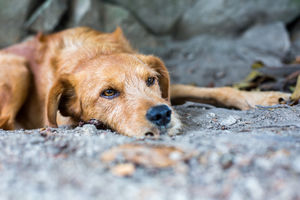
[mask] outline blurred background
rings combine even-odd
[[[280,66],[283,62],[287,62],[295,55],[300,55],[300,0],[157,0],[16,0],[0,0],[0,47],[2,48],[20,41],[39,32],[49,33],[76,26],[88,26],[106,32],[111,32],[118,26],[122,27],[125,34],[136,49],[143,53],[154,54],[162,58],[165,62],[170,71],[173,83],[195,84],[201,86],[217,86],[230,84],[242,80],[251,70],[251,65],[256,61],[261,61],[270,66]]]

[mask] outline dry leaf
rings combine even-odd
[[[295,60],[295,63],[300,64],[300,56],[297,56]]]
[[[185,161],[191,158],[195,154],[185,152],[179,148],[166,146],[162,145],[144,144],[125,144],[112,148],[105,152],[101,156],[101,160],[107,163],[116,162],[120,159],[123,161],[145,166],[145,167],[156,168],[161,168],[170,167],[175,165],[180,162]]]
[[[298,101],[300,98],[300,76],[299,74],[297,81],[296,87],[292,95],[291,96],[291,100],[294,101]]]
[[[122,163],[124,164],[119,164],[111,168],[112,175],[113,173],[114,175],[123,177],[124,176],[131,176],[135,171],[135,166],[131,163]]]

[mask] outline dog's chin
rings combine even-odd
[[[174,136],[180,134],[182,125],[177,114],[176,113],[172,119],[171,118],[171,123],[165,126],[160,126],[160,127],[152,125],[149,123],[148,122],[148,126],[145,126],[140,129],[141,130],[137,132],[129,131],[129,134],[122,134],[125,135],[137,138],[146,138],[157,139],[161,137],[162,136],[166,136],[166,135],[170,136]]]
[[[181,134],[182,123],[181,122],[178,115],[176,115],[178,114],[174,112],[171,122],[171,124],[167,131],[167,133],[169,136],[173,136]]]
[[[154,126],[150,126],[148,127],[143,127],[138,131],[131,130],[127,130],[127,132],[125,132],[119,131],[120,134],[139,139],[159,139],[161,135],[166,134],[168,130],[169,129],[161,129]]]
[[[150,129],[143,134],[141,134],[142,136],[143,137],[157,139],[161,137],[162,136],[166,136],[166,135],[170,136],[174,136],[180,134],[181,124],[179,120],[177,123],[173,123],[168,125],[169,126],[158,127],[154,127]]]
[[[173,136],[180,134],[181,129],[182,125],[181,122],[177,113],[173,111],[173,116],[170,123],[168,125],[164,126],[156,127],[156,126],[151,128],[146,134],[143,135],[147,136],[151,136],[155,138],[159,138],[159,137],[164,135]]]
[[[145,137],[150,138],[156,138],[154,139],[161,137],[159,136],[165,135],[169,132],[167,131],[172,127],[168,126],[163,126],[165,127],[154,127],[150,129],[145,134],[144,133]]]
[[[157,139],[161,137],[162,136],[174,136],[180,134],[180,127],[171,126],[167,128],[166,127],[153,129],[150,130],[144,134],[143,133],[144,137],[149,138]]]

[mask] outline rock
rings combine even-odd
[[[263,199],[264,193],[264,192],[260,184],[257,179],[253,177],[248,177],[250,178],[247,178],[245,182],[245,186],[252,200],[253,199]]]
[[[140,49],[157,47],[158,44],[156,40],[152,35],[148,33],[144,27],[140,24],[130,12],[125,9],[118,6],[116,6],[108,4],[104,4],[104,12],[105,10],[104,17],[104,31],[108,32],[112,32],[115,28],[119,26],[122,28],[125,35],[130,42],[133,46],[134,47]]]
[[[290,35],[293,46],[293,48],[295,55],[300,55],[300,19],[298,19],[294,26],[292,28],[290,32]]]
[[[243,0],[233,0],[229,1],[219,0],[214,1],[206,0],[198,0],[193,7],[186,11],[180,20],[177,27],[177,37],[183,39],[189,38],[196,35],[209,33],[216,35],[237,35],[250,26],[254,24],[263,24],[277,21],[288,22],[292,21],[296,16],[300,14],[300,4],[293,0],[281,1],[283,0],[265,0],[261,1],[249,0],[251,1]]]
[[[23,27],[26,17],[28,13],[32,8],[32,6],[36,4],[37,0],[21,0],[23,1],[15,0],[12,0],[8,1],[0,1],[0,28],[1,26],[0,33],[0,48],[11,44],[20,41],[23,35],[24,27]]]
[[[213,165],[217,165],[220,161],[220,157],[222,157],[218,154],[220,153],[215,152],[211,152],[208,156],[208,162]]]
[[[281,59],[287,52],[290,46],[288,34],[283,24],[279,22],[269,24],[254,26],[239,37],[235,38],[228,38],[210,35],[202,35],[186,41],[180,41],[168,44],[164,51],[160,52],[160,55],[164,60],[170,72],[172,82],[186,84],[195,84],[201,86],[213,85],[218,86],[229,85],[245,78],[251,70],[251,66],[255,61],[260,60],[266,64],[275,66],[281,64]],[[217,76],[221,71],[224,75],[221,77]],[[181,75],[185,73],[185,77]],[[187,60],[187,54],[189,58]]]
[[[207,114],[207,117],[211,118],[215,118],[216,116],[216,114],[211,112]]]
[[[50,32],[54,30],[58,25],[63,15],[67,9],[67,0],[47,0],[34,12],[26,23],[26,27],[31,30],[37,32],[41,31],[42,32]]]
[[[230,196],[230,198],[228,199],[233,200],[239,200],[243,199],[243,196],[241,192],[239,191],[234,191]]]
[[[119,26],[122,28],[125,35],[129,40],[134,47],[139,49],[148,48],[153,48],[157,46],[157,43],[154,37],[146,31],[129,11],[121,7],[114,5],[106,3],[101,2],[96,0],[89,0],[85,1],[81,0],[77,0],[72,3],[70,22],[69,21],[68,27],[79,26],[87,26],[105,32],[111,32],[115,30]]]
[[[229,116],[225,119],[221,120],[220,124],[224,126],[230,126],[237,123],[237,121],[241,119],[239,116],[235,116],[231,115]]]
[[[300,174],[300,157],[298,157],[293,161],[292,166],[293,170],[299,174]]]
[[[234,162],[233,162],[234,160],[234,156],[231,154],[230,154],[226,153],[228,154],[223,154],[220,159],[220,161],[219,161],[221,166],[223,169],[227,169],[231,167],[232,166]]]
[[[163,0],[165,1],[155,0],[150,1],[148,0],[107,0],[121,5],[131,11],[138,19],[144,25],[153,32],[157,34],[162,34],[170,32],[173,27],[179,18],[184,12],[188,8],[192,6],[193,0],[184,0],[186,1],[178,0]]]
[[[240,47],[245,48],[251,49],[255,49],[257,51],[253,51],[253,56],[257,60],[263,61],[267,65],[273,66],[280,65],[273,57],[275,56],[281,59],[287,54],[291,46],[289,36],[284,24],[280,22],[275,22],[275,23],[264,25],[257,25],[253,27],[244,33],[240,40]],[[242,48],[238,48],[237,51],[243,52]],[[260,37],[263,37],[263,39],[259,40]],[[266,37],[263,36],[267,33]],[[271,54],[271,58],[269,58],[270,56]]]
[[[95,135],[97,133],[97,129],[94,125],[90,124],[85,124],[85,126],[84,124],[82,128],[81,128],[84,134],[87,135]]]
[[[298,39],[292,42],[294,43],[292,44],[293,46],[293,50],[295,53],[295,55],[300,55],[300,38]]]
[[[257,158],[254,162],[256,163],[254,164],[262,170],[268,171],[272,169],[273,165],[272,167],[272,161],[271,163],[270,159],[262,158]]]
[[[70,14],[70,18],[68,23],[67,26],[71,28],[71,27],[78,26],[86,26],[91,27],[98,30],[103,30],[103,3],[97,0],[75,0],[71,2]]]

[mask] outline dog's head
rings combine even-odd
[[[49,125],[55,127],[57,123],[56,119],[58,110],[64,116],[68,116],[77,121],[87,121],[91,119],[96,119],[102,122],[118,132],[125,135],[139,137],[148,136],[157,136],[163,133],[167,133],[171,134],[175,133],[180,126],[180,122],[176,114],[170,105],[169,76],[168,72],[162,61],[157,57],[138,54],[126,53],[118,53],[105,55],[101,54],[77,63],[70,72],[60,74],[51,89],[48,95],[47,108],[47,117]]]

